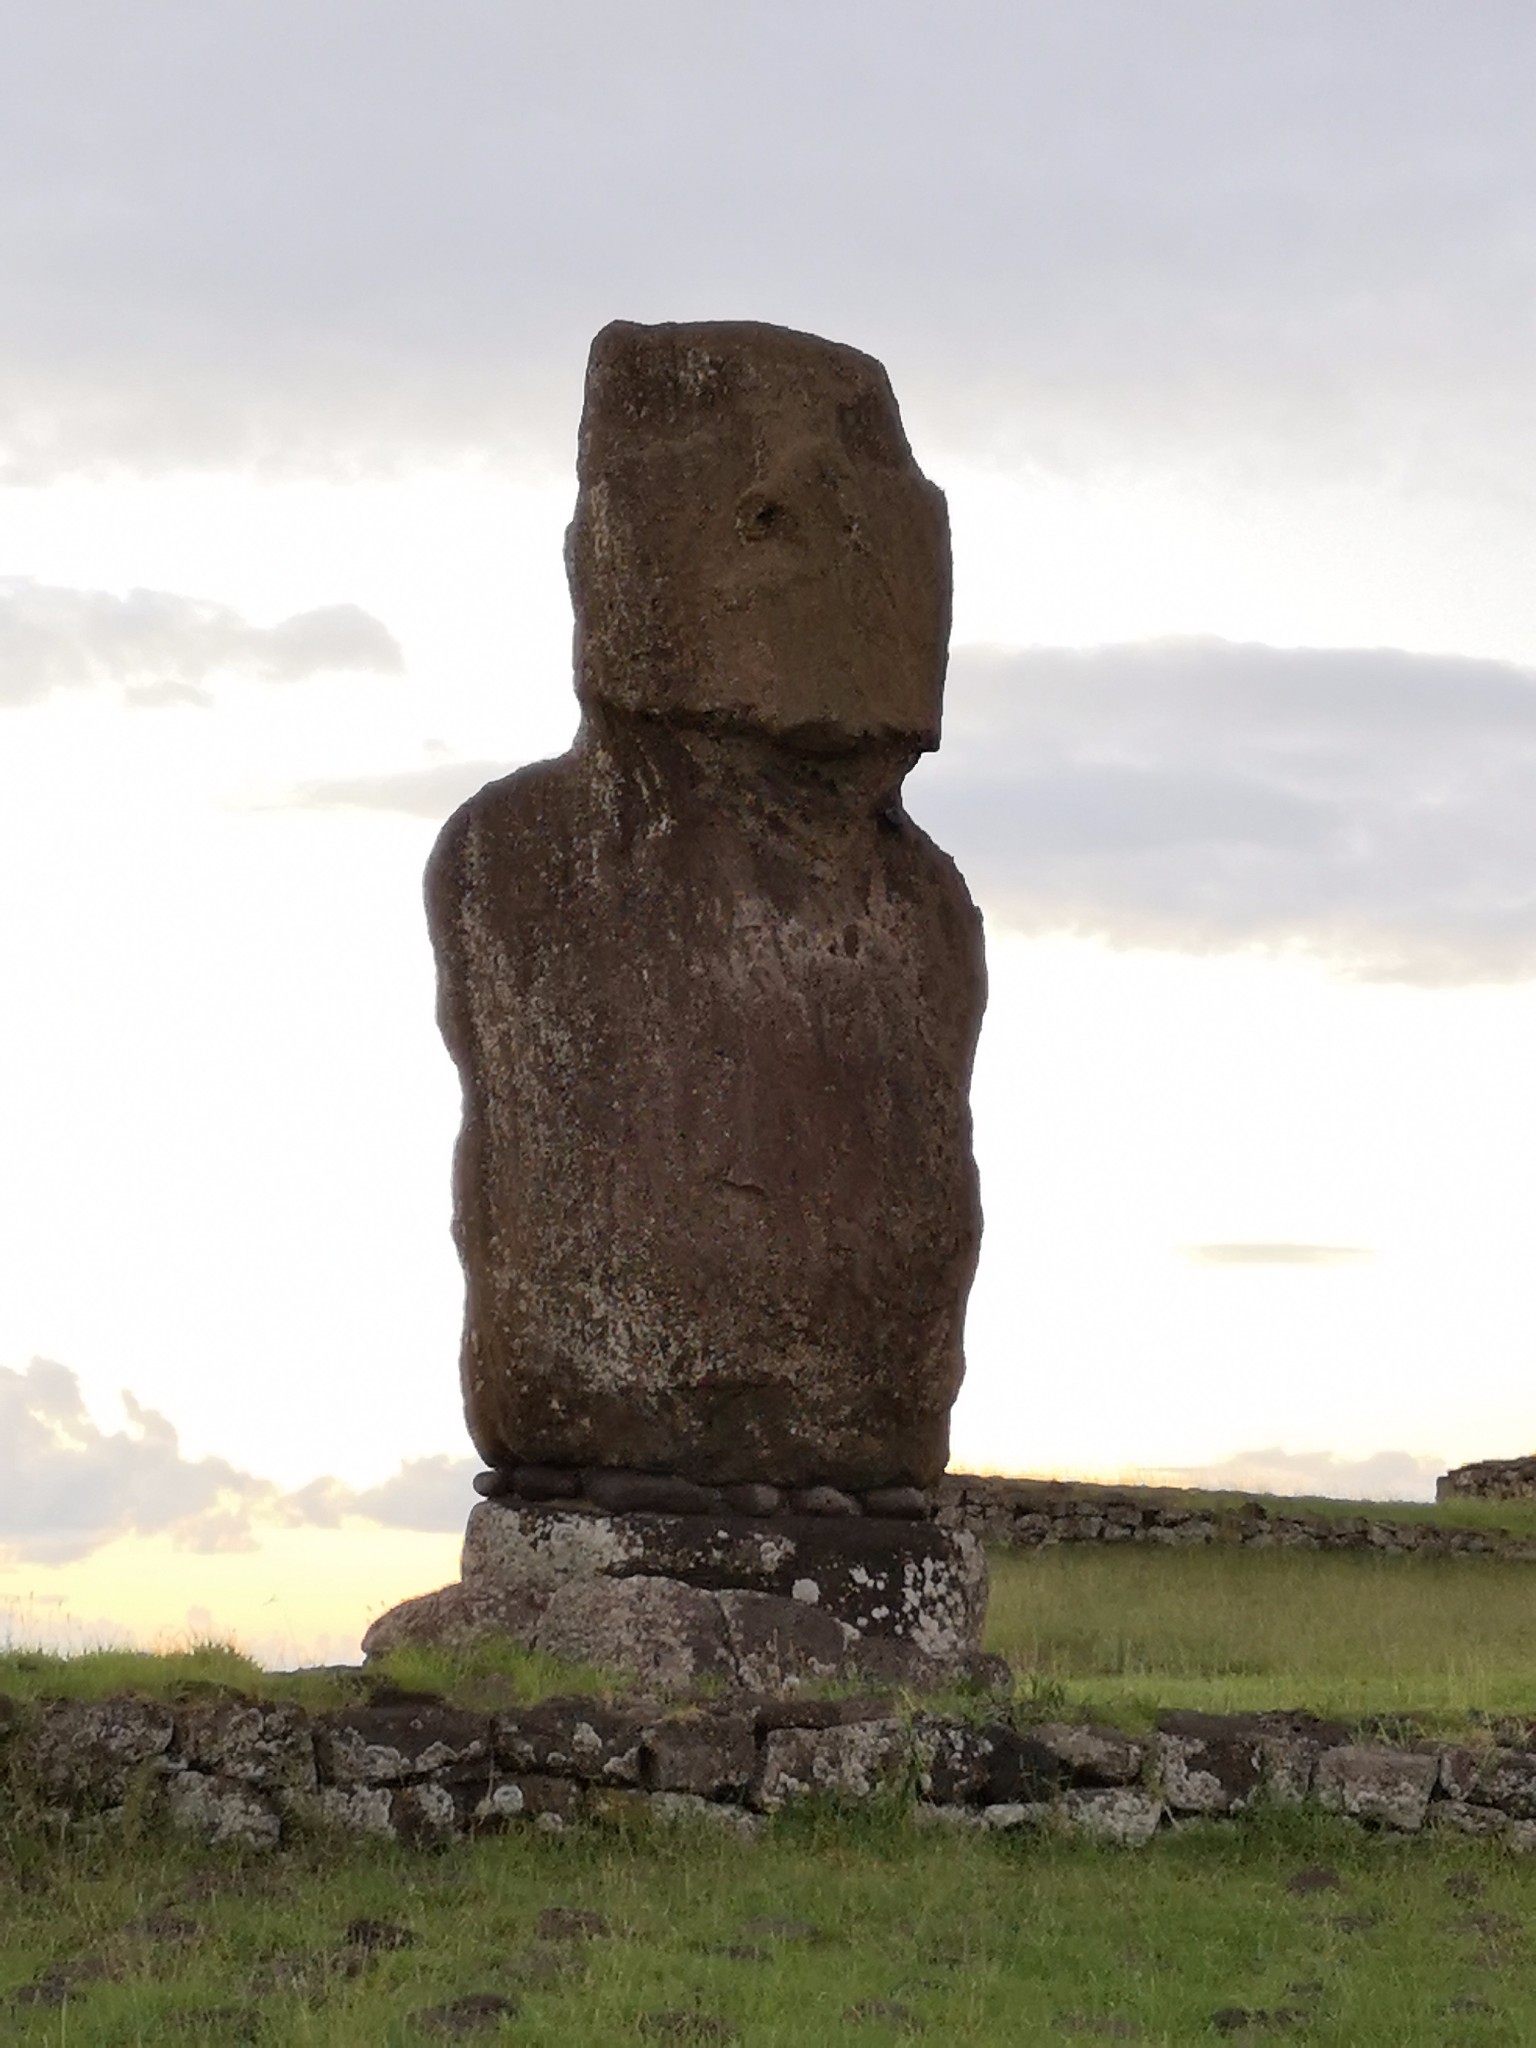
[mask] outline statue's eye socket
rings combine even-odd
[[[782,535],[791,529],[793,520],[788,508],[774,500],[766,498],[753,498],[746,501],[739,507],[736,522],[739,535],[745,541],[759,541],[774,535]]]

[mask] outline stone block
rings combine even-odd
[[[396,1838],[411,1847],[443,1847],[454,1839],[460,1831],[462,1813],[453,1793],[447,1786],[434,1780],[424,1780],[398,1787],[391,1793],[390,1816]]]
[[[1433,1804],[1429,1811],[1435,1825],[1457,1833],[1486,1838],[1502,1835],[1512,1824],[1508,1816],[1496,1807],[1477,1805],[1457,1798],[1449,1798]]]
[[[167,1755],[176,1730],[171,1710],[158,1703],[126,1697],[99,1701],[58,1701],[47,1704],[31,1727],[25,1727],[15,1740],[16,1763],[22,1783],[31,1782],[44,1799],[74,1810],[84,1804],[98,1809],[122,1804],[134,1783],[146,1773],[161,1774],[171,1768]]]
[[[531,1773],[503,1783],[513,1783],[522,1796],[522,1814],[535,1823],[551,1820],[566,1823],[580,1817],[587,1787],[564,1777]],[[594,1788],[601,1796],[606,1796],[605,1788]]]
[[[613,1707],[584,1695],[557,1698],[502,1711],[491,1718],[491,1741],[496,1764],[515,1773],[559,1774],[582,1782],[632,1786],[640,1784],[644,1734],[650,1718],[640,1711]]]
[[[1081,1787],[1109,1787],[1135,1783],[1142,1775],[1148,1747],[1116,1730],[1092,1724],[1045,1723],[1030,1728],[1028,1737],[1070,1774],[1071,1783]]]
[[[793,1691],[808,1681],[838,1677],[855,1661],[863,1641],[853,1629],[821,1609],[784,1596],[729,1589],[717,1595],[737,1684],[753,1692]]]
[[[1344,1745],[1326,1750],[1318,1759],[1314,1773],[1314,1796],[1323,1808],[1402,1831],[1417,1831],[1423,1824],[1439,1769],[1438,1758],[1382,1746]]]
[[[980,1810],[979,1818],[982,1826],[988,1830],[998,1832],[1011,1832],[1024,1830],[1039,1831],[1051,1827],[1057,1818],[1057,1811],[1049,1801],[1009,1801],[987,1805]]]
[[[1159,1825],[1164,1810],[1162,1801],[1152,1793],[1127,1787],[1095,1790],[1073,1790],[1063,1794],[1054,1809],[1055,1824],[1065,1833],[1124,1847],[1142,1846],[1152,1838]]]
[[[571,1638],[569,1587],[638,1578],[672,1581],[701,1591],[763,1594],[818,1610],[873,1641],[886,1638],[910,1643],[929,1673],[952,1669],[978,1647],[987,1594],[986,1558],[976,1538],[927,1523],[869,1517],[779,1516],[769,1520],[734,1514],[609,1513],[585,1505],[515,1505],[500,1500],[479,1502],[469,1516],[462,1561],[463,1583],[470,1610],[482,1610],[506,1599],[535,1617],[519,1637],[543,1648]],[[831,1636],[825,1630],[801,1646],[814,1664],[830,1652]],[[739,1634],[751,1636],[746,1607],[733,1611]],[[694,1627],[705,1628],[704,1609],[693,1602]],[[575,1608],[583,1613],[594,1596],[584,1595]],[[719,1660],[700,1669],[725,1669]]]
[[[186,1762],[194,1768],[263,1789],[309,1790],[317,1783],[314,1739],[307,1712],[291,1702],[231,1702],[192,1705],[177,1713],[178,1747]]]
[[[630,1673],[663,1694],[689,1691],[706,1677],[734,1677],[723,1613],[717,1595],[672,1579],[639,1575],[631,1577],[598,1577],[570,1580],[552,1595],[533,1633],[534,1647],[562,1660]]]
[[[285,1811],[306,1824],[322,1829],[394,1840],[395,1834],[392,1812],[392,1795],[387,1787],[375,1784],[323,1785],[313,1794],[288,1794],[281,1800]]]
[[[655,1792],[686,1793],[709,1799],[743,1794],[755,1776],[758,1760],[755,1725],[752,1715],[727,1709],[671,1717],[654,1724],[645,1737],[645,1784]]]
[[[1154,1740],[1164,1802],[1172,1813],[1184,1815],[1223,1814],[1242,1810],[1255,1800],[1263,1778],[1264,1762],[1262,1747],[1256,1736],[1160,1733]]]
[[[941,1806],[980,1801],[987,1797],[992,1781],[999,1739],[1006,1741],[1013,1732],[1005,1728],[987,1729],[934,1716],[918,1715],[912,1723],[912,1743],[917,1772],[917,1789],[920,1800]]]
[[[909,1731],[895,1720],[857,1722],[823,1729],[779,1729],[768,1732],[763,1748],[761,1771],[751,1802],[769,1812],[803,1797],[817,1795],[841,1801],[862,1801],[895,1787],[910,1766],[912,1751]]]
[[[1492,1751],[1480,1765],[1475,1783],[1468,1796],[1474,1803],[1497,1807],[1516,1821],[1536,1821],[1536,1753],[1527,1750],[1499,1748]]]
[[[985,1730],[992,1750],[983,1798],[987,1804],[1038,1803],[1050,1800],[1069,1784],[1072,1771],[1052,1746],[1042,1739],[1038,1729],[1018,1730],[1007,1724],[998,1724]]]
[[[730,1512],[757,1517],[773,1515],[783,1507],[784,1495],[780,1488],[768,1484],[747,1482],[722,1489],[723,1504]]]
[[[279,1813],[250,1781],[232,1776],[189,1770],[170,1778],[166,1788],[168,1817],[173,1828],[208,1847],[265,1850],[277,1847],[283,1833]]]
[[[921,1489],[909,1486],[877,1488],[864,1493],[862,1504],[864,1513],[876,1517],[897,1519],[926,1520],[930,1512],[929,1497]]]
[[[485,1623],[462,1584],[457,1582],[396,1604],[374,1620],[362,1635],[362,1648],[366,1658],[381,1658],[398,1649],[416,1647],[449,1649],[460,1648],[485,1632]]]
[[[652,1817],[661,1824],[698,1826],[714,1832],[723,1832],[741,1839],[752,1839],[761,1834],[765,1824],[764,1816],[732,1803],[717,1801],[686,1792],[662,1791],[651,1795],[649,1806]]]
[[[1426,1744],[1426,1752],[1437,1754],[1439,1763],[1438,1786],[1449,1800],[1464,1801],[1471,1798],[1479,1785],[1485,1760],[1484,1754],[1462,1746],[1444,1747]]]
[[[392,1785],[439,1774],[474,1775],[488,1770],[490,1751],[487,1717],[455,1709],[438,1700],[424,1699],[393,1704],[363,1704],[340,1709],[321,1717],[316,1726],[316,1754],[323,1780],[335,1786]]]
[[[583,1495],[597,1506],[614,1514],[646,1511],[673,1514],[694,1514],[719,1511],[724,1502],[720,1488],[705,1486],[677,1474],[660,1474],[613,1468],[609,1469],[590,1469],[583,1474]]]

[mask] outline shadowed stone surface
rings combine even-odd
[[[362,1646],[370,1658],[406,1644],[452,1648],[480,1638],[500,1637],[577,1662],[624,1671],[663,1691],[685,1691],[707,1677],[766,1691],[857,1673],[889,1685],[938,1684],[975,1665],[987,1594],[986,1556],[973,1538],[928,1524],[868,1517],[611,1514],[588,1506],[528,1505],[491,1499],[471,1510],[459,1583],[392,1608],[366,1632]]]
[[[1222,1715],[1169,1712],[1151,1737],[1067,1724],[1015,1725],[1005,1710],[992,1722],[930,1709],[911,1714],[891,1694],[810,1699],[739,1692],[679,1706],[655,1693],[614,1702],[579,1694],[474,1713],[429,1694],[376,1685],[362,1698],[311,1715],[295,1704],[226,1698],[164,1713],[144,1700],[0,1703],[6,1735],[0,1775],[0,1822],[12,1837],[106,1843],[157,1818],[213,1846],[266,1851],[322,1826],[431,1848],[482,1830],[699,1821],[750,1834],[767,1810],[807,1797],[914,1799],[921,1823],[995,1830],[1058,1829],[1134,1846],[1148,1839],[1164,1817],[1222,1822],[1274,1788],[1272,1743],[1306,1743],[1310,1761],[1296,1801],[1410,1835],[1429,1830],[1494,1837],[1511,1853],[1536,1854],[1536,1760],[1529,1749],[1421,1739],[1411,1748],[1355,1740],[1360,1731],[1298,1712]],[[196,1939],[194,1923],[158,1912],[127,1929],[155,1941]],[[1293,1873],[1285,1889],[1296,1897],[1340,1888],[1338,1871],[1312,1864]],[[356,1922],[345,1938],[351,1951],[397,1945],[380,1923]],[[707,1594],[698,1597],[795,1607],[770,1595]],[[641,1577],[606,1581],[611,1591],[645,1590]],[[1466,1873],[1447,1888],[1462,1898],[1478,1880]],[[1371,1914],[1335,1923],[1361,1929]],[[742,1932],[774,1932],[763,1920]]]
[[[579,446],[580,497],[568,542],[582,727],[571,753],[488,786],[446,824],[427,873],[442,1028],[464,1084],[464,1121],[455,1169],[456,1231],[468,1283],[462,1376],[471,1436],[494,1469],[640,1467],[711,1485],[932,1486],[942,1474],[980,1224],[966,1092],[984,992],[979,918],[955,869],[901,810],[902,778],[937,741],[950,609],[944,500],[914,464],[884,370],[856,351],[781,329],[726,323],[648,328],[618,323],[594,342]]]
[[[864,1517],[781,1516],[770,1521],[731,1515],[606,1514],[557,1506],[521,1507],[486,1501],[471,1511],[462,1558],[462,1583],[471,1601],[515,1587],[518,1598],[540,1606],[571,1582],[646,1576],[704,1589],[778,1595],[817,1610],[868,1637],[902,1638],[935,1659],[956,1658],[977,1645],[984,1614],[988,1581],[984,1553],[974,1539],[926,1524]]]

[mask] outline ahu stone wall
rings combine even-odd
[[[969,1532],[990,1548],[1027,1548],[1053,1544],[1125,1542],[1173,1546],[1231,1543],[1251,1548],[1283,1548],[1432,1556],[1478,1556],[1536,1563],[1536,1541],[1496,1531],[1356,1516],[1317,1515],[1298,1509],[1281,1513],[1255,1500],[1224,1510],[1185,1505],[1174,1492],[1162,1501],[1152,1489],[1143,1492],[1059,1482],[972,1475],[948,1475],[936,1494],[935,1520],[944,1528]]]
[[[1452,1469],[1436,1481],[1436,1500],[1477,1499],[1500,1501],[1536,1499],[1536,1456],[1510,1459],[1480,1461]]]
[[[126,1822],[167,1826],[209,1846],[268,1851],[316,1829],[435,1847],[477,1833],[641,1819],[720,1826],[750,1837],[777,1811],[805,1799],[901,1805],[919,1825],[1071,1834],[1136,1847],[1173,1822],[1234,1817],[1262,1802],[1307,1804],[1402,1834],[1438,1827],[1536,1849],[1536,1724],[1507,1723],[1476,1748],[1436,1739],[1384,1744],[1343,1725],[1296,1713],[1167,1714],[1149,1734],[1088,1725],[904,1711],[891,1697],[833,1701],[741,1697],[682,1708],[570,1696],[483,1714],[379,1686],[371,1698],[328,1713],[236,1697],[178,1707],[137,1698],[53,1702],[25,1710],[0,1698],[0,1829],[45,1828],[56,1838]]]

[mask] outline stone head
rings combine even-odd
[[[761,732],[791,747],[834,752],[894,742],[921,749],[937,746],[950,617],[950,560],[945,499],[914,462],[885,370],[869,355],[806,334],[756,323],[614,324],[602,329],[591,347],[579,444],[577,509],[566,543],[575,614],[577,687],[584,704]]]

